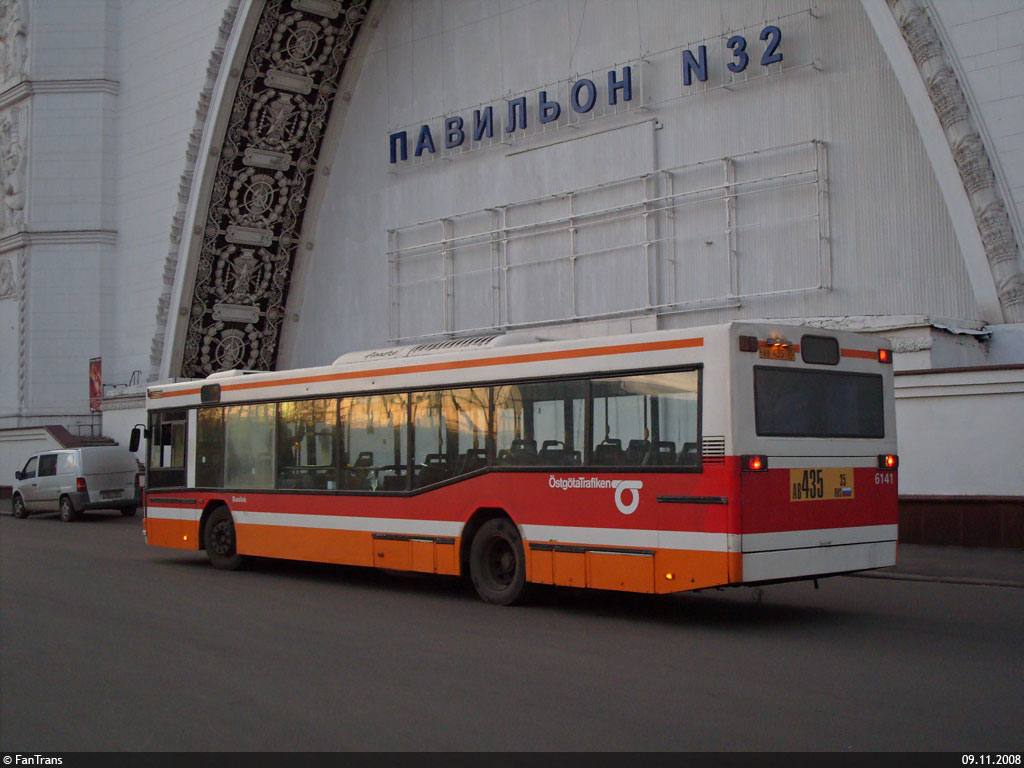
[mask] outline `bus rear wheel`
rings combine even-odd
[[[480,527],[472,541],[469,562],[471,579],[478,594],[485,601],[493,604],[510,605],[522,601],[526,593],[526,561],[521,537],[514,523],[509,518],[499,517],[487,521]]]
[[[236,552],[236,535],[232,516],[227,507],[221,506],[214,510],[207,521],[204,531],[204,545],[209,559],[214,568],[225,570],[238,570],[244,563],[244,557]]]

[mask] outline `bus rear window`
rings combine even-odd
[[[756,430],[759,436],[841,438],[881,438],[885,435],[881,375],[754,366]]]

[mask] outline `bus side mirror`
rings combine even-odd
[[[137,426],[132,429],[129,444],[129,450],[134,453],[138,451],[143,434],[148,434],[148,430],[145,430]]]

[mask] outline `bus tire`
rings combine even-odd
[[[219,506],[211,513],[204,530],[204,546],[211,564],[215,568],[223,570],[238,570],[244,563],[244,556],[237,553],[236,548],[237,539],[232,516],[227,507]]]
[[[20,494],[16,494],[13,498],[12,503],[12,514],[14,518],[21,519],[26,518],[28,514],[22,498]]]
[[[526,561],[521,537],[514,523],[508,517],[497,517],[485,522],[476,533],[471,544],[469,563],[472,582],[479,596],[489,604],[509,605],[522,601],[526,592]]]
[[[60,519],[65,522],[72,522],[78,519],[79,515],[75,509],[73,504],[68,496],[61,496],[59,504],[59,511]]]

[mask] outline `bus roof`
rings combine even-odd
[[[283,397],[302,397],[371,390],[390,390],[522,379],[538,376],[565,375],[694,364],[728,352],[723,342],[732,328],[764,337],[791,337],[796,329],[835,336],[852,349],[874,350],[889,343],[881,338],[856,333],[801,327],[789,321],[751,323],[738,321],[718,325],[610,336],[598,336],[556,340],[541,340],[521,333],[447,340],[432,343],[347,353],[326,366],[268,372],[228,371],[214,373],[204,379],[152,385],[147,390],[147,403],[154,408],[194,405],[203,402],[202,390],[218,385],[217,402],[236,402]]]

